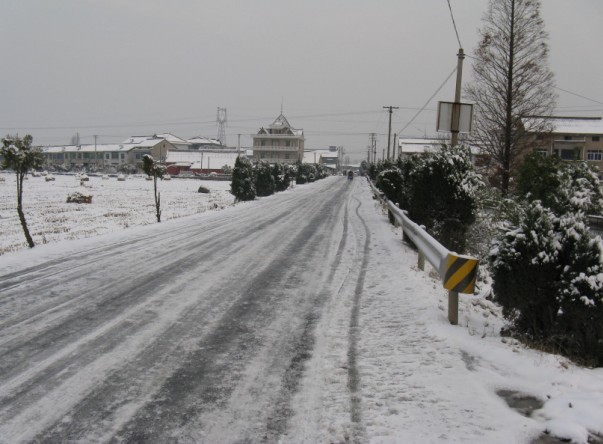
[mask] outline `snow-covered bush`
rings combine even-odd
[[[92,199],[92,195],[86,195],[82,193],[79,192],[75,192],[69,195],[68,196],[66,202],[69,203],[91,203]]]
[[[269,196],[275,193],[275,181],[270,163],[266,161],[259,161],[254,168],[255,183],[256,191],[257,196]]]
[[[502,305],[504,314],[511,322],[511,330],[519,336],[554,349],[568,356],[603,366],[603,246],[599,237],[592,239],[583,220],[583,214],[558,216],[537,201],[528,205],[520,218],[519,224],[509,227],[500,239],[496,240],[490,253],[490,264],[496,301]]]
[[[271,172],[274,179],[275,185],[275,191],[278,192],[284,191],[289,188],[291,180],[291,169],[289,165],[284,165],[279,163],[275,163],[272,167]]]
[[[585,162],[574,161],[570,162],[564,161],[555,156],[543,157],[537,153],[527,155],[517,172],[516,191],[520,198],[524,198],[530,201],[540,201],[542,205],[549,208],[559,215],[571,212],[581,211],[587,214],[599,214],[603,206],[603,196],[600,189],[597,168]]]
[[[402,207],[409,211],[409,217],[417,223],[423,225],[448,249],[462,253],[466,251],[466,234],[469,226],[474,222],[477,209],[477,193],[482,184],[481,178],[473,169],[469,149],[463,146],[452,147],[444,145],[439,151],[404,160],[401,167],[404,177],[405,190],[400,197]]]
[[[232,175],[231,188],[231,192],[235,197],[237,201],[245,201],[254,200],[256,196],[255,180],[254,175],[253,168],[250,162],[247,158],[237,157]]]
[[[300,163],[297,168],[296,184],[300,184],[311,183],[318,179],[318,172],[316,166],[312,164],[304,163]]]

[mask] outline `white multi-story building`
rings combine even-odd
[[[264,160],[273,163],[285,163],[290,164],[302,161],[304,154],[304,139],[303,129],[296,129],[291,126],[283,114],[281,113],[269,127],[265,128],[261,127],[257,134],[253,136],[253,159],[257,161]]]

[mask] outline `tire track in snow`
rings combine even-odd
[[[365,431],[362,421],[362,409],[361,398],[359,393],[360,377],[358,367],[358,344],[360,332],[359,319],[360,304],[364,287],[364,282],[368,265],[371,238],[370,231],[365,221],[360,214],[359,210],[362,204],[358,199],[354,199],[358,202],[355,212],[364,229],[364,242],[360,250],[362,253],[362,262],[355,289],[349,329],[348,368],[348,386],[350,390],[351,400],[351,421],[353,425],[353,442],[363,442],[365,439]]]
[[[258,276],[251,285],[227,286],[203,303],[188,308],[176,322],[165,320],[164,324],[170,327],[161,333],[150,327],[156,320],[144,322],[144,310],[151,308],[145,303],[140,307],[143,312],[130,319],[117,319],[125,325],[107,331],[106,342],[117,342],[119,334],[127,344],[138,336],[142,346],[145,340],[152,340],[134,356],[124,354],[130,349],[111,346],[92,363],[81,359],[95,349],[90,342],[61,365],[68,375],[52,384],[32,385],[31,390],[45,397],[22,406],[22,415],[3,417],[0,423],[10,427],[4,420],[12,417],[14,427],[38,413],[47,415],[43,407],[53,409],[51,400],[59,401],[52,413],[56,419],[54,425],[32,420],[24,434],[11,436],[31,436],[38,431],[38,441],[74,439],[107,442],[110,438],[136,440],[126,433],[130,424],[137,430],[145,424],[142,419],[148,406],[159,406],[156,428],[163,430],[159,435],[167,439],[173,431],[193,427],[188,422],[202,421],[205,414],[223,408],[234,388],[244,376],[243,362],[252,358],[258,347],[271,347],[288,354],[284,357],[274,356],[274,368],[265,367],[274,377],[294,360],[289,346],[296,341],[288,337],[265,338],[257,323],[301,336],[305,330],[295,322],[294,332],[287,331],[288,319],[275,324],[272,319],[278,313],[301,317],[314,307],[314,294],[327,279],[322,274],[303,291],[297,286],[305,286],[304,276],[291,272],[299,263],[308,265],[313,273],[317,271],[315,263],[322,263],[326,252],[322,245],[329,230],[328,223],[318,224],[323,216],[313,219],[296,238],[288,237],[286,222],[301,219],[329,207],[330,202],[318,202],[315,196],[307,196],[293,209],[282,204],[281,220],[269,222],[271,227],[282,226],[276,233],[277,241],[269,249],[282,252],[274,255],[275,273],[262,274],[270,265],[259,262],[246,264],[250,258],[220,257],[226,263],[231,262],[230,270]],[[266,233],[251,234],[240,224],[224,235],[226,248],[236,231],[266,242],[269,238]],[[271,406],[278,392],[257,394],[263,406]],[[63,396],[81,400],[65,411]],[[118,417],[123,414],[125,418],[124,435],[114,435],[124,420]],[[248,432],[255,442],[264,426]],[[208,402],[203,403],[203,397],[190,399],[195,390],[206,395]],[[297,300],[283,299],[283,292],[299,294]],[[245,243],[245,236],[241,236],[241,242],[229,249],[233,253]],[[163,409],[164,405],[176,406],[173,414]],[[269,288],[260,278],[275,279]],[[95,375],[96,380],[86,381],[87,371]],[[62,387],[71,388],[70,392],[61,394]],[[177,394],[186,396],[183,400],[174,399]],[[190,390],[175,390],[186,385]],[[260,413],[254,411],[245,413],[252,416]],[[211,373],[212,368],[218,372],[214,377]],[[264,386],[261,379],[254,384]],[[258,220],[256,214],[248,220]],[[220,320],[212,323],[212,316]],[[194,256],[187,260],[194,262]]]
[[[37,396],[43,396],[37,388],[43,383],[50,386],[58,386],[62,380],[65,380],[80,368],[91,365],[88,361],[96,356],[100,352],[107,352],[120,342],[120,338],[124,339],[128,336],[137,334],[136,328],[142,327],[146,322],[144,315],[138,321],[139,326],[133,325],[137,323],[126,319],[122,323],[126,326],[113,329],[107,329],[106,332],[98,332],[95,328],[91,329],[94,335],[98,333],[104,333],[93,341],[88,341],[87,348],[75,358],[68,353],[69,349],[64,353],[70,359],[57,358],[55,355],[55,360],[62,361],[57,363],[52,373],[61,379],[55,379],[52,385],[53,378],[48,378],[52,374],[38,372],[38,378],[35,382],[31,381],[29,390]],[[232,253],[237,249],[241,247],[243,243],[248,242],[250,237],[255,237],[245,232],[240,232],[239,243],[230,244],[233,238],[228,232],[224,237],[229,241],[222,240],[222,246],[227,252]],[[274,226],[275,220],[280,218],[282,223],[299,216],[286,214],[283,209],[284,214],[273,216],[258,225],[261,227]],[[300,209],[302,211],[311,211],[316,205],[310,198]],[[223,262],[230,260],[234,265],[243,268],[242,264],[228,256],[223,256]],[[7,406],[11,404],[11,415],[18,413],[19,409],[13,404],[8,403]],[[192,263],[197,259],[194,256],[186,260]],[[103,350],[95,347],[105,342]],[[232,245],[232,251],[228,252],[227,245]],[[180,263],[179,265],[186,271],[187,267]],[[63,371],[73,367],[74,371]],[[157,282],[150,282],[150,287]],[[173,272],[177,274],[178,270],[173,269]],[[117,310],[112,313],[117,314],[120,310]],[[73,335],[71,330],[67,336]],[[25,399],[25,401],[31,402],[31,400]],[[25,402],[24,409],[28,404]],[[262,229],[256,232],[261,233]]]

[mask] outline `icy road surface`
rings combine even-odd
[[[484,300],[462,297],[459,327],[450,326],[446,319],[444,289],[427,273],[416,271],[416,254],[405,245],[372,198],[366,180],[335,177],[233,207],[87,239],[48,244],[0,257],[0,443],[333,443],[356,442],[389,443],[490,443],[529,442],[552,424],[524,416],[510,409],[496,393],[499,388],[529,393],[548,403],[569,398],[574,405],[600,385],[601,378],[499,339],[500,322],[494,306]]]
[[[353,425],[352,434],[361,434],[361,408],[357,397],[356,326],[370,237],[354,191],[360,180],[331,179],[309,193],[288,193],[264,199],[242,212],[222,211],[202,220],[193,217],[97,246],[89,242],[84,249],[0,276],[0,438],[4,442],[108,442],[193,442],[276,441],[290,432],[290,422],[297,408],[292,398],[300,389],[304,369],[316,346],[315,332],[319,321],[340,322],[338,335],[346,339],[340,352],[347,356],[345,384],[338,388],[336,409]],[[350,305],[343,313],[340,304]]]

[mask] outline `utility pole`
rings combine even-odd
[[[463,61],[465,57],[464,53],[463,48],[459,48],[457,67],[456,78],[455,101],[454,101],[452,117],[451,144],[454,148],[454,146],[458,145],[458,141],[460,118],[460,106],[462,83],[462,73]]]
[[[399,109],[399,107],[391,106],[383,106],[384,109],[389,109],[389,125],[388,136],[387,157],[388,161],[390,158],[390,154],[391,134],[391,124],[393,109]]]
[[[369,158],[369,162],[371,162],[371,154],[372,156],[372,163],[376,163],[376,133],[370,133],[369,135],[370,139]]]
[[[462,78],[462,69],[464,56],[464,52],[462,48],[459,48],[456,78],[455,100],[453,106],[451,132],[451,147],[458,145],[458,140],[460,119]],[[449,291],[448,306],[448,316],[449,322],[453,325],[458,325],[458,313],[459,295],[457,291],[453,291]]]

